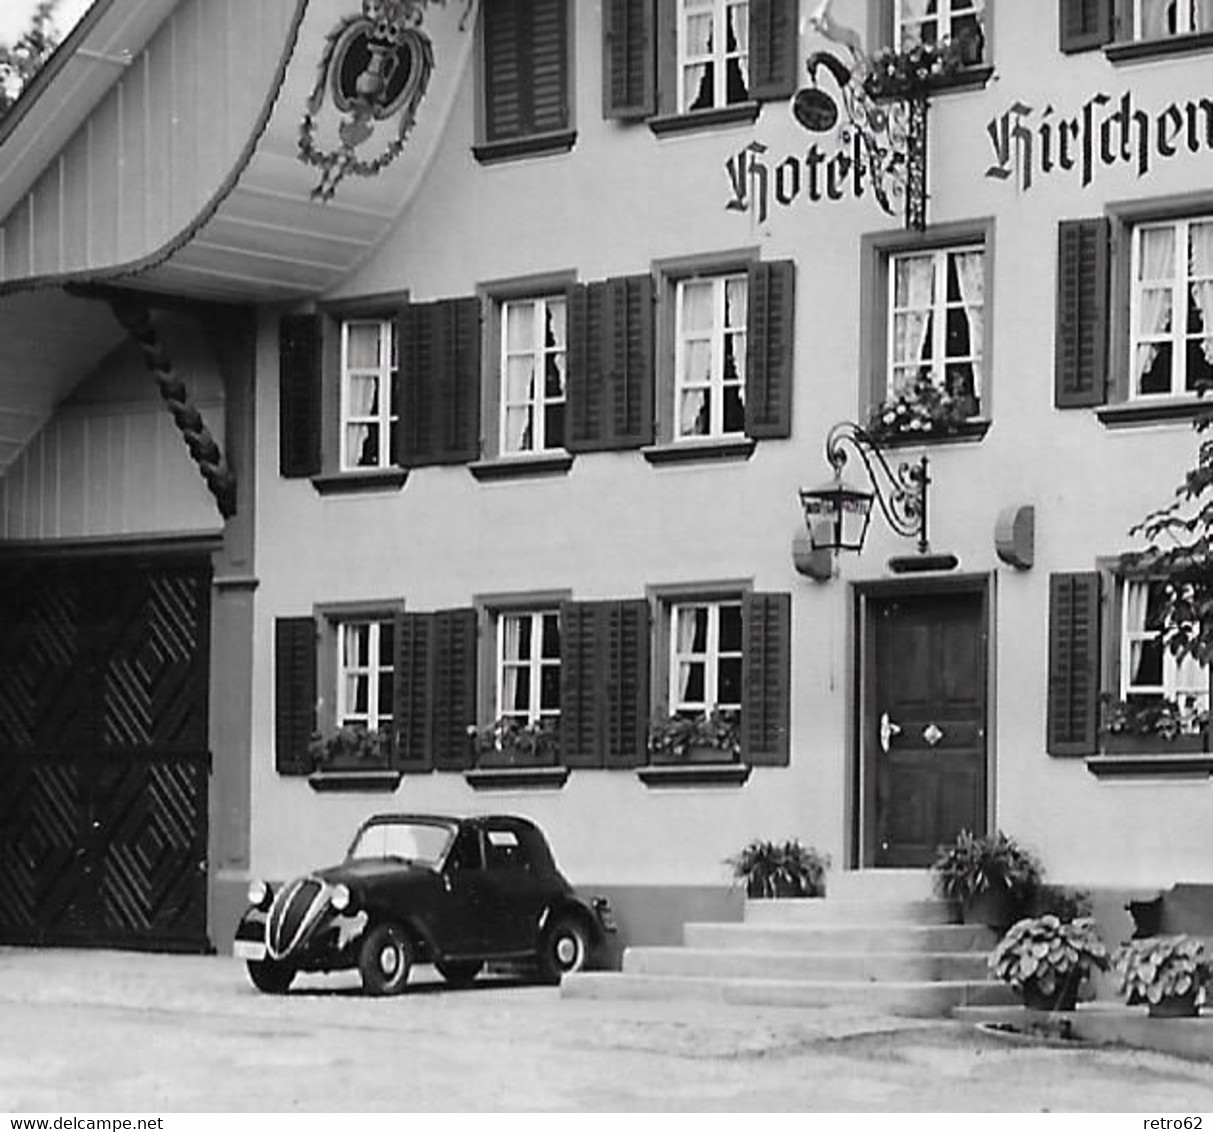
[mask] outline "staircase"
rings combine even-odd
[[[989,981],[985,960],[996,939],[987,927],[954,923],[953,906],[932,896],[929,872],[882,870],[832,875],[826,899],[747,901],[742,923],[686,923],[682,947],[629,947],[623,955],[622,972],[591,972],[565,978],[561,995],[582,998],[703,999],[733,1004],[806,1007],[839,1006],[907,1016],[945,1016],[958,1006],[1010,1004],[1018,1001],[1008,987]]]

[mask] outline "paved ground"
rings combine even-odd
[[[0,1111],[45,1111],[82,1114],[104,1111],[639,1111],[1041,1111],[1213,1113],[1213,1064],[1125,1050],[1045,1047],[981,1034],[970,1024],[913,1021],[851,1011],[726,1008],[683,1004],[562,1000],[553,988],[490,981],[459,993],[444,989],[426,968],[414,974],[419,983],[400,999],[365,1000],[350,976],[303,979],[285,999],[259,995],[247,984],[241,964],[229,958],[0,949]]]

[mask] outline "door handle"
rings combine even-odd
[[[892,738],[901,732],[901,727],[892,720],[887,712],[881,714],[880,725],[880,745],[885,754],[889,753]]]

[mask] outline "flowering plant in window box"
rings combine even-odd
[[[1137,751],[1142,749],[1143,740],[1162,740],[1168,752],[1197,752],[1204,750],[1209,718],[1207,709],[1199,707],[1194,696],[1185,696],[1182,701],[1165,698],[1123,700],[1106,693],[1104,698],[1103,739],[1105,750],[1118,751]],[[1158,744],[1152,742],[1149,746],[1158,750]]]
[[[870,58],[867,72],[863,79],[863,90],[872,100],[923,98],[938,80],[951,76],[980,61],[981,45],[974,36],[962,36],[956,39],[947,38],[934,43],[919,43],[905,49],[886,47]]]
[[[391,727],[370,729],[363,725],[344,725],[330,735],[313,734],[309,746],[309,753],[314,769],[321,771],[329,770],[376,769],[386,767],[391,747]]]
[[[650,761],[654,763],[714,763],[739,761],[741,748],[740,733],[740,712],[714,710],[708,713],[693,715],[675,713],[667,717],[652,720],[649,725],[647,745]]]
[[[516,717],[502,717],[489,724],[469,727],[468,733],[473,745],[476,765],[480,767],[503,767],[556,766],[559,761],[560,745],[559,724],[557,719],[548,716],[530,723]]]
[[[872,409],[866,427],[869,436],[879,444],[894,439],[955,435],[961,432],[969,421],[975,407],[972,397],[955,397],[927,377],[918,377],[914,383],[891,398],[881,402]]]

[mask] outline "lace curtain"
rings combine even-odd
[[[1202,354],[1208,363],[1213,366],[1213,222],[1193,222],[1190,227],[1189,262],[1192,300],[1201,315],[1203,326]],[[1206,1],[1213,7],[1213,0]]]

